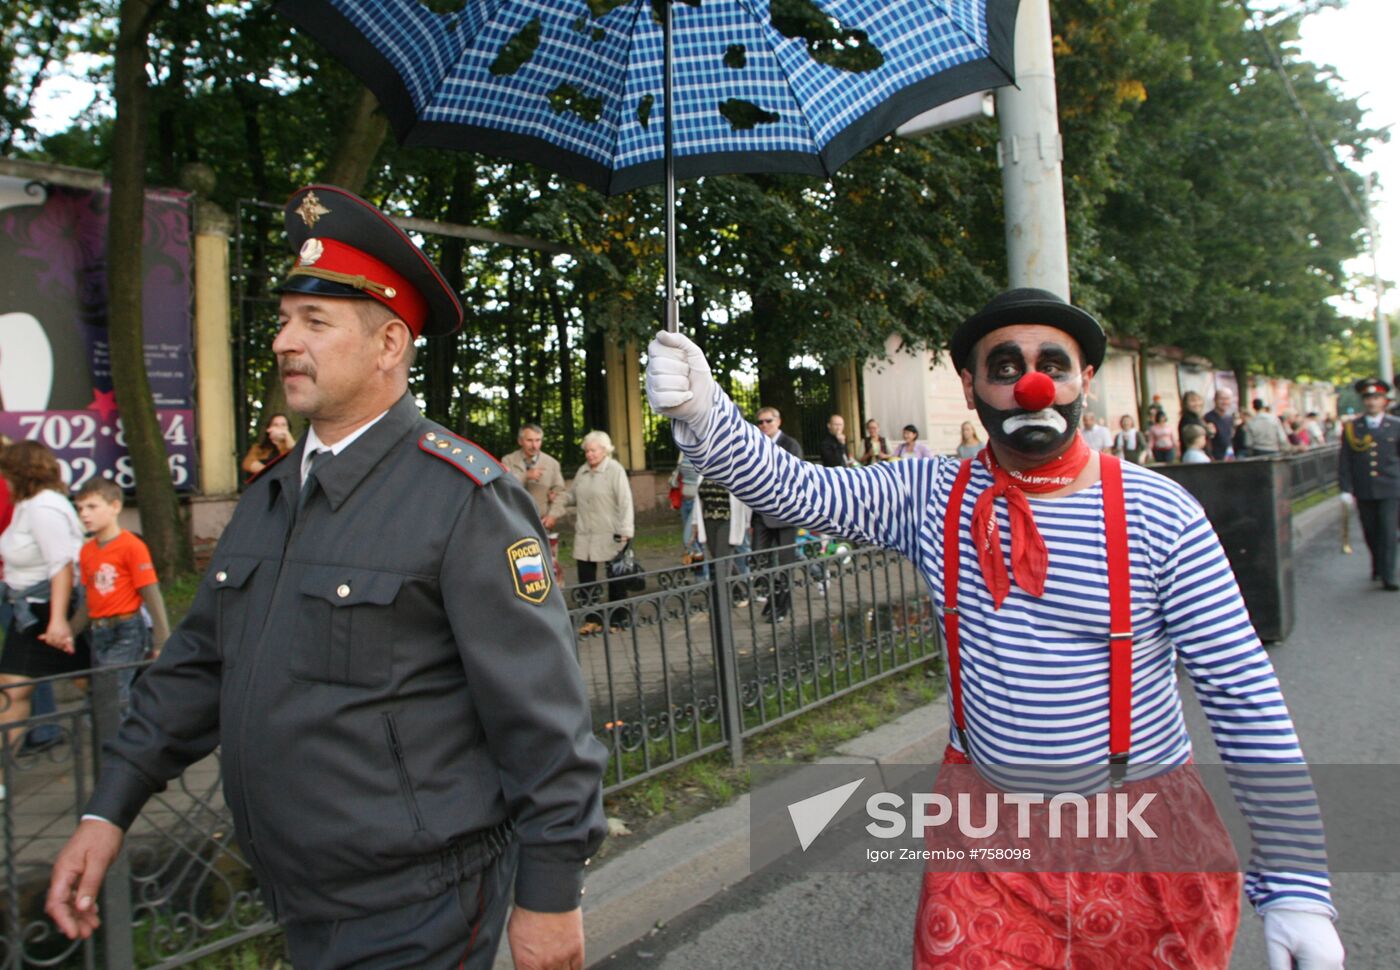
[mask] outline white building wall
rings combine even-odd
[[[937,361],[927,350],[905,353],[898,337],[891,336],[886,343],[886,351],[891,360],[870,361],[864,366],[863,379],[864,394],[863,405],[866,419],[875,419],[892,446],[901,440],[900,430],[908,423],[919,428],[921,438],[938,454],[952,454],[959,442],[961,422],[971,420],[983,442],[987,438],[975,412],[967,408],[960,378],[946,355]]]
[[[1102,366],[1092,380],[1089,407],[1111,430],[1117,431],[1119,420],[1123,414],[1137,415],[1137,358],[1135,353],[1110,347]]]
[[[1156,396],[1168,416],[1170,424],[1175,428],[1181,416],[1181,389],[1178,377],[1178,365],[1173,361],[1162,359],[1148,359],[1148,381],[1149,400]]]

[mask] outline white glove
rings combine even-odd
[[[1354,506],[1355,499],[1353,493],[1341,492],[1339,497],[1342,504],[1348,507]]]
[[[646,394],[653,409],[675,421],[693,424],[698,432],[706,424],[712,407],[715,387],[709,366],[700,349],[693,341],[679,333],[662,331],[649,344],[646,377]]]
[[[1344,949],[1332,920],[1325,914],[1275,907],[1266,911],[1263,915],[1269,970],[1293,970],[1295,963],[1298,970],[1343,970]]]

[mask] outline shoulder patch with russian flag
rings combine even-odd
[[[551,575],[552,565],[546,558],[539,540],[533,537],[527,537],[514,542],[506,549],[517,596],[531,603],[542,604],[549,593],[552,583]]]

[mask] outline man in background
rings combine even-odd
[[[538,424],[528,423],[521,427],[517,440],[519,448],[503,457],[502,463],[508,472],[519,481],[534,500],[543,525],[550,532],[565,513],[565,482],[559,461],[542,451],[542,429]]]
[[[1098,422],[1097,416],[1093,411],[1085,410],[1083,418],[1083,431],[1084,439],[1091,449],[1098,452],[1105,452],[1112,450],[1113,440],[1112,435],[1108,428]]]
[[[775,556],[767,556],[762,560],[767,567],[786,566],[796,562],[797,526],[775,516],[756,512],[753,518],[753,545],[756,552],[761,553],[771,549],[781,549]],[[798,441],[781,430],[782,417],[778,409],[770,406],[760,408],[755,418],[759,428],[776,446],[800,459],[803,452]],[[786,570],[775,575],[769,600],[762,610],[763,617],[778,622],[785,620],[790,611],[790,591]]]
[[[1214,394],[1214,408],[1203,415],[1209,433],[1208,450],[1213,461],[1223,461],[1234,457],[1233,439],[1235,431],[1234,394],[1228,388],[1220,388]]]
[[[821,464],[826,467],[846,467],[854,464],[854,460],[850,456],[844,431],[844,417],[839,414],[832,414],[827,425],[827,433],[820,445]]]
[[[559,460],[542,451],[542,428],[539,424],[527,423],[521,427],[517,440],[519,448],[503,457],[502,464],[509,473],[519,481],[534,500],[549,542],[555,576],[562,583],[562,571],[558,562],[559,533],[555,529],[566,513],[566,485]]]
[[[1262,399],[1256,398],[1252,402],[1255,413],[1246,426],[1246,436],[1248,441],[1250,457],[1265,457],[1276,456],[1287,453],[1292,450],[1292,446],[1280,421],[1272,414],[1269,406]]]

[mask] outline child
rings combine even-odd
[[[1187,424],[1182,431],[1182,442],[1184,450],[1182,458],[1182,463],[1209,463],[1210,459],[1204,450],[1207,436],[1205,427],[1198,424]]]
[[[158,655],[169,633],[164,604],[148,548],[140,538],[120,528],[117,521],[123,505],[122,491],[114,482],[101,478],[92,478],[78,492],[76,501],[79,518],[91,537],[83,546],[79,555],[80,579],[86,595],[84,610],[88,620],[93,658],[97,667],[130,664],[144,660],[149,649]],[[130,667],[119,672],[119,694],[122,711],[126,711],[136,668]],[[140,610],[144,602],[154,624],[154,642]]]

